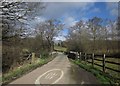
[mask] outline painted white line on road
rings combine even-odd
[[[45,79],[49,79],[49,78],[51,74],[52,73],[48,73],[46,77],[45,78]]]
[[[61,69],[52,69],[50,70],[49,70],[41,75],[36,79],[35,84],[40,84],[40,81],[39,81],[41,77],[42,77],[46,74],[52,71],[58,70],[61,71],[61,76],[56,80],[52,83],[50,84],[55,84],[56,83],[63,77],[64,73]]]
[[[49,78],[51,79],[57,75],[56,73],[53,73],[51,77]]]
[[[56,73],[52,73],[52,72],[48,74],[47,75],[45,78],[46,79],[51,79],[57,75]]]

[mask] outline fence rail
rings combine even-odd
[[[91,54],[88,54],[80,52],[79,56],[78,54],[79,58],[80,59],[81,59],[87,62],[92,64],[92,66],[96,65],[100,67],[102,67],[102,72],[106,73],[106,69],[108,69],[114,71],[118,73],[120,73],[120,70],[119,70],[112,68],[106,66],[106,63],[118,65],[119,69],[120,67],[120,63],[111,61],[106,61],[106,58],[113,58],[113,56],[105,55],[106,54],[101,55],[93,54],[95,53]],[[98,61],[102,62],[100,63],[102,64],[99,64],[95,63],[95,60]],[[93,61],[88,61],[90,59]],[[116,78],[119,80],[120,80],[120,78]],[[103,59],[98,59],[98,58],[102,58]],[[117,58],[118,58],[118,57],[117,56]],[[120,58],[119,57],[119,59],[120,59]]]

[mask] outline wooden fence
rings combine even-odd
[[[79,56],[78,54],[78,59],[84,60],[84,61],[92,64],[92,66],[96,65],[100,67],[102,67],[102,72],[106,73],[106,69],[108,69],[114,71],[118,73],[120,73],[120,71],[119,67],[120,69],[120,63],[111,61],[106,61],[106,58],[113,58],[113,56],[110,56],[105,54],[101,55],[97,55],[93,53],[94,54],[89,54],[80,52]],[[116,69],[112,68],[106,66],[106,62],[107,63],[118,65],[118,66],[119,68],[118,68],[119,70]],[[95,60],[98,61],[99,61],[103,64],[101,65],[94,62]],[[115,78],[119,80],[120,80],[120,78]],[[98,59],[98,58],[102,58],[103,59]],[[89,61],[90,58],[92,61]],[[118,58],[118,57],[117,56],[117,58]],[[119,59],[120,59],[120,58],[119,57]]]

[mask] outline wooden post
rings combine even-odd
[[[92,65],[94,68],[94,52],[92,55]]]
[[[77,51],[77,60],[79,60],[79,53]]]
[[[77,52],[75,52],[76,56],[76,60],[78,60],[78,56]]]
[[[86,62],[87,54],[85,52],[85,64]]]
[[[85,55],[84,59],[86,62],[86,52]]]
[[[32,53],[32,61],[30,62],[34,63],[35,59],[35,53]]]
[[[104,53],[103,60],[103,72],[105,72],[105,55]]]
[[[81,59],[81,51],[80,53],[80,61]]]
[[[78,51],[78,61],[80,58],[80,53]]]

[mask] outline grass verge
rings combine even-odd
[[[67,50],[67,48],[59,46],[54,46],[54,49],[58,51],[66,52]]]
[[[120,77],[120,73],[110,70],[106,68],[106,71],[105,69],[106,73],[110,73],[108,74],[110,75],[114,78],[119,78]],[[105,67],[108,67],[113,69],[120,70],[120,69],[119,65],[108,63],[106,62],[105,65]],[[118,63],[120,62],[120,59],[118,58],[106,58],[105,61],[107,61]],[[100,61],[94,60],[94,63],[101,65],[103,65],[102,61]],[[95,65],[93,66],[101,70],[102,71],[103,70],[102,67]],[[92,62],[91,58],[90,60],[89,58],[88,61]],[[100,57],[96,58],[102,60],[102,58],[98,58]],[[119,81],[115,80],[118,82],[120,82],[120,79]],[[92,63],[87,63],[90,64]]]
[[[114,81],[109,78],[103,73],[98,69],[93,67],[92,65],[88,65],[84,62],[77,60],[71,60],[72,62],[78,65],[82,68],[85,69],[85,70],[90,72],[96,76],[96,77],[100,82],[100,84],[104,84],[113,85],[117,85]]]
[[[37,62],[30,64],[26,64],[28,65],[22,66],[20,67],[15,70],[11,71],[6,74],[3,74],[2,79],[2,84],[7,84],[20,77],[24,75],[25,74],[26,74],[39,67],[49,62],[54,59],[57,54],[56,54],[51,57],[45,58],[41,58],[40,60],[40,58],[35,61]]]

